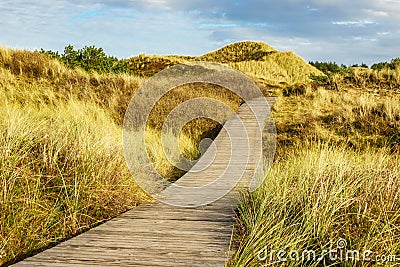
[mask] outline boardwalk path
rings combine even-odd
[[[80,235],[16,264],[15,266],[224,266],[232,252],[229,248],[235,222],[234,217],[234,210],[235,204],[233,191],[222,199],[205,206],[194,208],[187,208],[171,206],[157,202],[142,205]],[[225,169],[229,161],[228,152],[231,148],[226,131],[222,131],[215,141],[217,151],[213,165],[201,172],[189,173],[180,179],[177,183],[186,186],[197,186],[212,181],[213,177]],[[248,106],[244,105],[239,109],[239,114],[245,121],[245,125],[249,136],[250,144],[260,138],[258,129]],[[250,156],[249,163],[244,173],[248,181],[254,172],[255,164],[257,159]],[[194,202],[203,197],[201,194],[192,196]],[[235,128],[234,118],[228,122]],[[213,153],[207,151],[204,157]],[[273,99],[268,99],[268,102],[273,103]]]

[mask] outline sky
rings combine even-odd
[[[85,1],[71,0],[37,0],[33,1],[21,0],[0,0],[0,45],[6,47],[33,50],[43,48],[47,50],[62,51],[66,45],[71,44],[76,48],[81,48],[86,45],[94,45],[103,48],[107,54],[122,58],[127,58],[141,53],[166,55],[173,54],[197,56],[218,49],[227,44],[243,40],[262,41],[281,51],[293,51],[308,61],[332,61],[347,65],[365,63],[369,65],[377,62],[386,61],[400,56],[400,0],[281,0],[277,1],[267,0],[89,0]]]

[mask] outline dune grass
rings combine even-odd
[[[353,82],[356,86],[360,86],[366,88],[376,89],[375,93],[383,93],[387,90],[390,92],[396,91],[398,92],[400,88],[399,86],[400,82],[400,66],[395,69],[388,69],[376,70],[358,67],[352,69],[352,74],[350,75],[340,77],[340,75],[337,76],[339,81],[338,82],[339,86],[346,86],[347,81]]]
[[[256,81],[273,86],[283,87],[289,85],[302,84],[310,82],[310,74],[317,75],[324,75],[321,71],[310,65],[301,58],[292,52],[281,52],[262,42],[243,41],[228,45],[222,48],[204,55],[195,57],[172,55],[174,56],[140,55],[129,59],[129,63],[133,72],[145,75],[152,75],[167,67],[187,62],[200,61],[216,62],[228,65],[246,74]]]
[[[146,78],[123,74],[107,74],[89,73],[79,69],[69,69],[56,60],[37,52],[0,48],[0,178],[0,265],[9,264],[75,235],[142,202],[152,201],[150,197],[140,190],[128,170],[122,154],[122,122],[125,111],[133,95]],[[160,174],[173,181],[185,174],[167,160],[160,139],[161,127],[170,111],[184,101],[201,96],[219,99],[234,109],[238,108],[243,100],[228,90],[210,85],[189,84],[172,90],[155,105],[149,119],[146,140],[148,150],[154,165]],[[178,138],[180,153],[191,159],[200,157],[199,142],[205,137],[215,137],[221,127],[217,122],[200,118],[189,122],[178,136],[170,134],[167,138]],[[221,121],[226,120],[226,114],[221,114]]]
[[[332,77],[329,85],[322,87],[310,82],[309,74],[321,74],[291,52],[281,53],[262,43],[242,42],[205,55],[202,60],[224,62],[246,73],[265,86],[263,92],[279,96],[273,108],[278,134],[278,150],[276,162],[261,188],[252,194],[244,193],[238,211],[238,226],[234,241],[238,249],[229,264],[233,266],[258,266],[267,263],[256,260],[260,249],[320,249],[333,247],[339,238],[346,238],[351,249],[372,250],[377,254],[399,254],[399,204],[400,102],[398,70],[386,70],[378,71],[356,68],[348,75],[339,74]],[[146,78],[124,74],[107,74],[89,73],[79,69],[70,69],[40,53],[0,48],[0,175],[0,264],[8,264],[74,235],[150,198],[138,188],[127,169],[122,156],[121,137],[123,115],[132,96]],[[166,177],[175,180],[184,173],[167,161],[160,142],[161,127],[170,111],[182,102],[201,96],[221,100],[235,111],[244,100],[224,89],[210,85],[189,84],[172,90],[155,105],[147,126],[146,139],[148,151],[157,170]],[[178,136],[169,134],[168,138],[179,138],[180,150],[187,158],[194,159],[200,157],[199,142],[206,137],[215,137],[221,127],[217,122],[205,119],[196,119],[187,124]],[[175,56],[163,57],[142,55],[131,60],[132,67],[149,76],[166,67],[200,58]],[[324,265],[320,263],[291,262],[292,265]],[[223,122],[228,114],[220,114]]]
[[[256,80],[260,80],[271,86],[284,86],[298,84],[304,84],[308,83],[310,74],[317,75],[324,75],[318,70],[308,64],[302,59],[292,52],[276,52],[263,57],[262,60],[249,60],[237,62],[233,62],[227,63],[232,67],[248,75]]]
[[[400,110],[398,104],[400,100],[400,92],[392,91],[383,91],[377,95],[373,89],[364,87],[343,87],[339,90],[328,90],[324,87],[320,87],[314,90],[311,86],[305,86],[304,92],[297,95],[283,96],[279,97],[274,105],[274,112],[278,133],[278,141],[282,147],[296,143],[303,138],[312,138],[325,141],[334,145],[345,144],[352,148],[367,149],[371,147],[387,147],[394,151],[399,153],[400,133]]]
[[[375,260],[380,255],[399,255],[400,251],[399,225],[400,221],[400,166],[399,155],[393,155],[386,149],[369,150],[356,152],[346,147],[336,147],[321,143],[312,142],[285,150],[285,155],[278,158],[262,186],[252,194],[243,194],[238,210],[240,217],[237,232],[238,249],[228,266],[273,266],[281,264],[287,266],[346,266],[363,266],[368,262],[362,262],[362,255],[359,262],[351,261],[332,261],[324,250],[337,249],[337,243],[341,238],[347,240],[347,250],[359,250],[361,256],[363,251],[372,250],[370,258]],[[302,252],[306,250],[315,250],[318,258],[325,254],[323,260],[308,261],[301,258]],[[277,254],[281,250],[285,251],[288,262],[279,262]],[[290,260],[289,253],[294,250],[300,253],[299,260]]]
[[[67,69],[57,61],[35,52],[5,49],[1,47],[0,52],[0,196],[0,265],[11,263],[72,236],[139,204],[152,200],[138,188],[127,168],[122,153],[121,115],[132,94],[144,79],[126,75],[101,75],[94,73],[90,74],[78,69],[74,70]]]
[[[122,153],[122,134],[121,125],[123,112],[132,94],[144,80],[137,77],[125,75],[101,75],[94,73],[90,74],[78,69],[72,70],[66,68],[57,61],[35,52],[13,50],[1,48],[0,53],[0,175],[1,179],[0,190],[0,263],[11,263],[78,233],[100,222],[115,216],[139,203],[152,200],[139,189],[127,168]]]
[[[150,200],[137,186],[126,167],[121,151],[121,131],[106,112],[94,104],[71,99],[67,102],[60,102],[55,106],[48,106],[16,103],[8,100],[3,92],[1,96],[0,115],[1,134],[0,145],[0,175],[2,179],[0,195],[1,204],[0,211],[0,248],[5,254],[5,261],[17,259],[34,251],[76,234],[99,222],[110,218],[141,202]]]
[[[278,134],[277,154],[274,165],[260,188],[253,193],[243,192],[237,212],[238,226],[234,240],[237,250],[227,266],[367,266],[379,262],[362,262],[362,251],[372,250],[371,259],[376,260],[376,256],[400,255],[400,109],[400,93],[395,86],[391,89],[381,83],[382,88],[377,91],[377,83],[368,82],[362,83],[361,73],[355,73],[359,80],[343,77],[334,91],[330,86],[317,88],[306,84],[300,89],[289,91],[282,90],[273,108]],[[332,261],[325,251],[324,260],[302,261],[301,253],[307,250],[315,250],[319,258],[324,250],[337,249],[337,241],[342,238],[347,241],[347,250],[361,250],[361,261]],[[277,252],[281,250],[286,251],[287,262],[279,262]],[[288,253],[294,250],[300,253],[300,260],[290,260]],[[394,262],[384,262],[390,265]],[[374,73],[379,76],[384,74]]]

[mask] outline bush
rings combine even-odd
[[[304,84],[293,84],[295,85],[288,86],[283,89],[283,95],[287,97],[294,95],[297,96],[303,95],[306,93],[307,89],[306,85]]]
[[[334,62],[317,62],[319,61],[312,62],[312,61],[308,63],[321,71],[325,74],[329,76],[330,75],[341,72],[345,72],[347,69],[348,68],[344,65],[343,64],[340,66]]]
[[[65,47],[63,55],[57,52],[51,51],[46,51],[42,48],[40,52],[49,56],[57,59],[69,67],[80,67],[88,71],[95,71],[99,73],[130,73],[131,71],[127,60],[119,60],[115,57],[106,55],[102,48],[97,48],[94,46],[86,46],[81,49],[75,50],[71,44]]]
[[[360,64],[362,65],[356,64],[354,64],[350,67],[355,67],[368,68],[368,67],[369,66],[364,63]]]
[[[393,69],[390,63],[386,62],[378,62],[380,63],[376,63],[371,66],[371,69],[377,70],[388,69]]]
[[[393,58],[390,63],[388,62],[380,62],[372,65],[371,68],[372,69],[376,70],[389,69],[395,70],[396,68],[400,68],[400,58]]]
[[[317,75],[311,74],[310,77],[311,80],[318,85],[322,86],[325,85],[329,84],[330,80],[330,78],[328,76],[324,75]]]

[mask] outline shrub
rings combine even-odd
[[[332,74],[346,71],[347,67],[344,65],[343,64],[340,66],[335,62],[317,62],[319,61],[312,62],[312,60],[309,64],[315,67],[327,75],[331,75]]]
[[[42,48],[40,52],[49,56],[53,58],[56,58],[69,67],[80,67],[88,71],[95,71],[101,73],[130,73],[131,71],[127,61],[125,60],[119,60],[115,57],[106,55],[106,54],[102,48],[97,48],[94,46],[86,46],[81,49],[75,50],[71,44],[65,47],[63,55],[57,52],[51,51],[46,51]]]
[[[371,66],[371,69],[378,70],[386,69],[390,69],[395,70],[396,68],[400,68],[400,58],[393,58],[390,63],[388,62],[382,62],[376,63]]]
[[[328,76],[324,75],[318,75],[310,74],[310,79],[318,85],[326,85],[328,84],[330,79],[329,78]]]
[[[283,89],[283,95],[287,97],[290,96],[294,95],[298,96],[306,94],[307,88],[305,84],[293,84],[295,85],[288,86]]]

